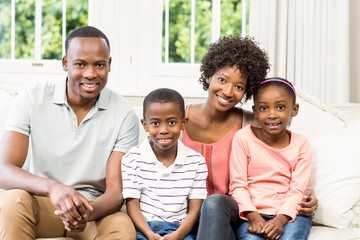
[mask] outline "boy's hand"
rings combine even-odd
[[[149,236],[146,236],[148,240],[161,240],[162,238],[163,237],[158,234],[154,233]]]
[[[176,231],[175,231],[170,234],[164,236],[159,240],[181,240],[180,236],[178,235]]]

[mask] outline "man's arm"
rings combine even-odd
[[[107,163],[106,178],[106,189],[104,193],[91,203],[93,210],[90,214],[89,221],[96,220],[120,210],[123,204],[122,189],[121,160],[125,153],[113,151],[110,156]]]
[[[36,176],[27,171],[22,168],[27,156],[29,141],[29,136],[13,131],[6,131],[2,138],[0,146],[0,187],[7,189],[21,189],[28,192],[33,195],[49,197],[55,208],[59,210],[67,216],[70,222],[76,225],[76,221],[86,217],[88,212],[92,210],[92,207],[85,197],[72,188],[57,182],[53,180]]]
[[[0,148],[0,187],[7,189],[22,189],[32,194],[43,196],[47,196],[49,191],[49,180],[35,176],[22,168],[25,162],[27,156],[29,141],[29,136],[17,132],[11,131],[5,131],[1,141]]]

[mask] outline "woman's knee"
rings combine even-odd
[[[209,195],[204,201],[202,207],[203,209],[207,209],[212,210],[217,209],[220,207],[218,206],[223,206],[224,202],[224,195],[218,194],[211,194],[213,195]]]
[[[203,203],[201,212],[210,212],[214,214],[228,212],[229,210],[234,208],[237,209],[237,204],[230,196],[221,194],[212,194],[207,197]]]

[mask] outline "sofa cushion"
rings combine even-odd
[[[313,226],[310,233],[308,240],[344,240],[346,239],[351,240],[360,239],[360,229],[348,229],[350,228],[344,229],[337,229],[329,227],[321,226]]]
[[[349,227],[352,228],[359,228],[360,230],[360,200],[359,200],[352,209],[354,215]]]
[[[353,208],[360,198],[360,156],[356,150],[360,145],[360,122],[351,124],[343,129],[337,130],[330,133],[313,136],[310,141],[312,145],[314,154],[314,160],[313,175],[311,183],[319,202],[319,206],[313,220],[314,222],[332,227],[341,228],[349,227],[351,221],[358,221],[352,218],[355,216]]]
[[[305,93],[301,90],[297,90],[297,102],[299,105],[299,111],[297,116],[293,118],[290,127],[291,130],[305,136],[309,139],[313,138],[312,137],[342,129],[348,124],[350,120],[350,116],[344,112],[321,103],[313,97]]]

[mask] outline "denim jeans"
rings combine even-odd
[[[159,221],[147,221],[148,224],[154,233],[156,233],[162,236],[169,234],[175,231],[179,228],[180,224],[179,223],[175,223]],[[185,240],[195,240],[196,238],[196,231],[195,233],[191,232],[191,233],[187,235],[184,239]],[[136,232],[136,239],[139,240],[147,240],[146,236],[144,236],[141,232],[137,231]]]
[[[207,197],[203,203],[200,214],[199,226],[198,230],[197,239],[200,240],[235,240],[235,232],[239,225],[242,221],[239,217],[239,209],[237,204],[235,200],[231,197],[227,195],[219,194],[212,194]]]
[[[311,218],[306,216],[300,215],[298,215],[293,222],[291,222],[287,223],[284,227],[284,231],[281,237],[280,236],[280,240],[305,240],[307,239],[310,232],[312,226],[312,222]],[[247,222],[242,223],[240,227],[238,228],[237,233],[237,240],[261,240],[265,239],[265,238],[259,235],[253,234],[248,231],[249,223],[249,222],[245,221]],[[267,221],[275,217],[274,215],[267,215],[261,214],[263,218]]]

